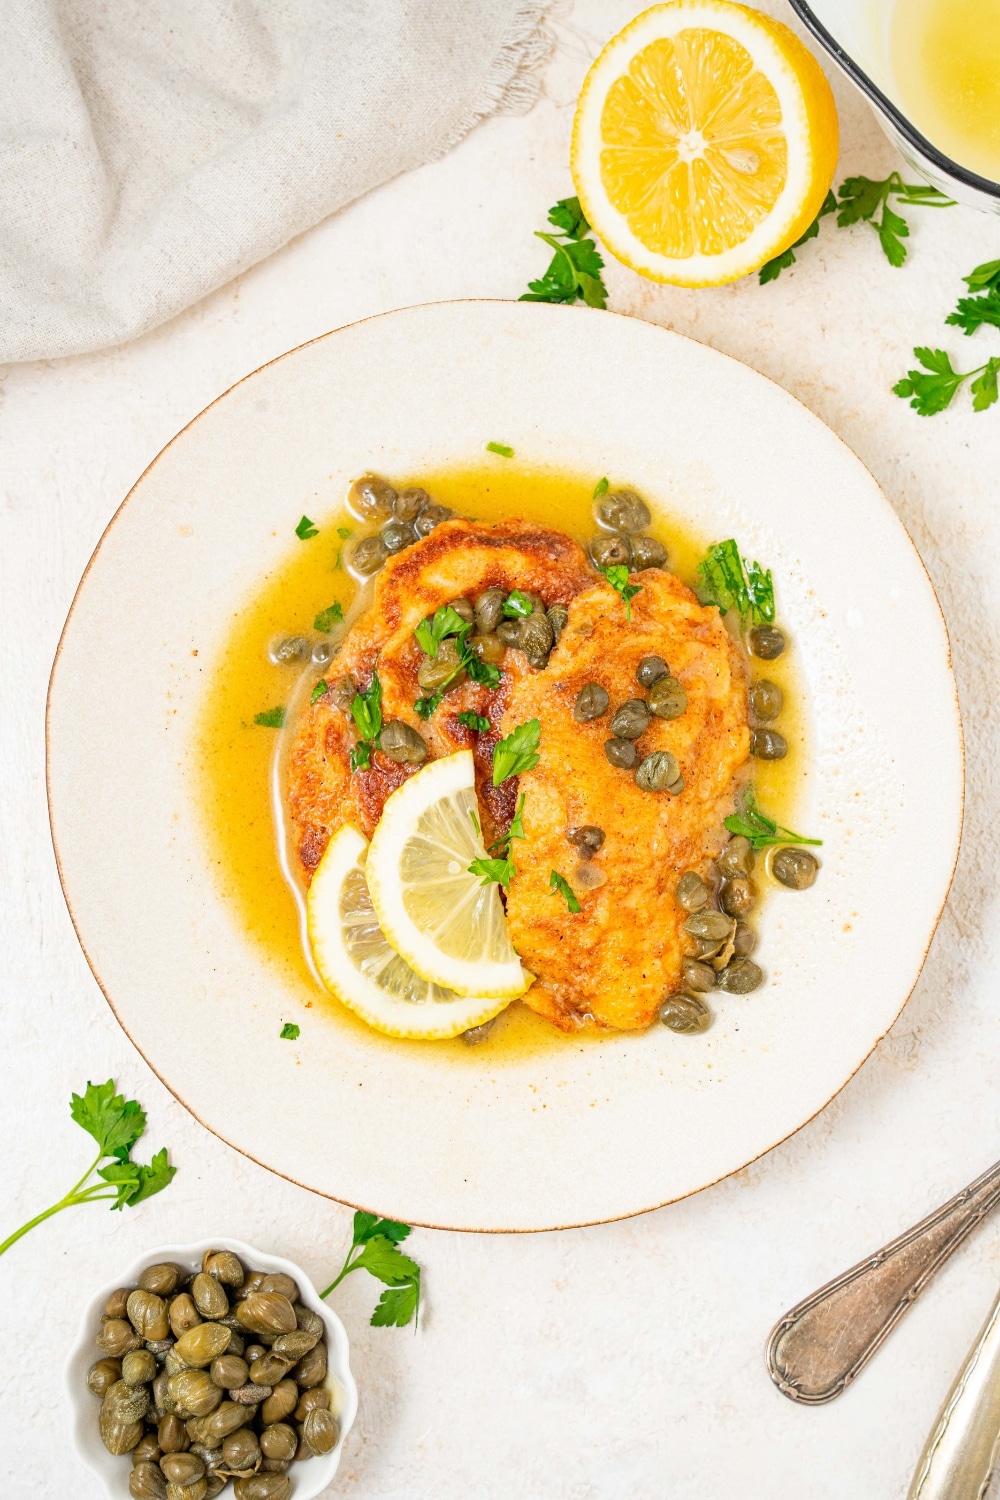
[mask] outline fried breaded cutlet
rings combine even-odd
[[[524,1002],[566,1031],[587,1023],[627,1030],[649,1026],[662,999],[678,986],[685,945],[673,892],[680,874],[716,854],[749,751],[746,678],[739,650],[714,609],[703,607],[683,582],[656,568],[631,575],[641,589],[631,601],[631,621],[620,598],[590,565],[577,543],[559,533],[514,520],[495,525],[453,519],[390,560],[375,582],[373,601],[350,629],[329,675],[333,689],[303,712],[288,761],[288,803],[295,849],[308,882],[335,830],[349,822],[370,838],[388,795],[417,769],[374,752],[370,769],[350,772],[350,752],[357,739],[345,692],[338,697],[335,683],[347,673],[360,690],[368,686],[377,663],[384,719],[403,719],[423,736],[432,759],[471,747],[486,844],[505,835],[522,792],[524,837],[512,848],[517,871],[506,899],[511,939],[527,969],[537,976]],[[534,669],[520,649],[506,649],[497,690],[468,680],[449,692],[426,723],[412,707],[423,691],[416,680],[423,654],[413,635],[419,622],[456,598],[474,599],[487,588],[516,589],[568,607],[568,621],[543,671]],[[631,772],[611,765],[604,751],[613,712],[623,701],[644,695],[634,674],[642,656],[662,656],[687,693],[686,711],[669,721],[654,717],[636,745],[640,756],[667,749],[677,758],[685,784],[679,796],[642,790]],[[542,728],[538,766],[493,788],[492,749],[513,728],[537,717]],[[572,715],[578,691],[589,681],[606,688],[611,706],[600,718],[579,724]],[[567,829],[590,824],[605,830],[605,843],[581,873],[579,850],[567,840]],[[582,909],[574,914],[551,884],[553,870],[570,882]],[[487,717],[491,727],[481,735],[458,722],[460,712]]]

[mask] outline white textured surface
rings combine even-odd
[[[968,342],[942,326],[966,269],[999,253],[995,222],[961,209],[913,215],[909,264],[892,271],[867,228],[824,231],[777,284],[688,293],[644,284],[617,266],[609,271],[613,307],[668,324],[742,358],[790,389],[838,432],[874,471],[922,550],[951,624],[969,748],[969,799],[963,856],[949,907],[918,989],[890,1037],[833,1106],[783,1147],[722,1186],[647,1217],[594,1229],[518,1239],[415,1233],[412,1248],[426,1267],[427,1307],[419,1334],[367,1327],[374,1290],[352,1277],[336,1302],[350,1332],[362,1405],[335,1490],[367,1499],[610,1500],[668,1495],[675,1500],[903,1500],[925,1433],[993,1297],[1000,1272],[1000,1222],[984,1227],[937,1280],[853,1389],[828,1409],[800,1410],[781,1398],[765,1376],[761,1347],[772,1322],[790,1303],[904,1227],[998,1155],[1000,1108],[992,1064],[1000,1046],[1000,919],[994,885],[1000,800],[997,766],[1000,533],[994,514],[1000,410],[974,417],[963,399],[955,411],[924,422],[888,392],[915,342],[939,343],[970,364],[998,346],[987,332]],[[0,1323],[9,1346],[31,1317],[44,1329],[26,1380],[0,1376],[0,1444],[4,1500],[68,1495],[97,1500],[96,1486],[69,1453],[57,1377],[84,1298],[114,1264],[168,1238],[192,1238],[224,1220],[230,1232],[288,1255],[321,1277],[341,1262],[350,1215],[251,1166],[198,1127],[159,1085],[119,1031],[78,951],[59,893],[45,822],[42,716],[47,670],[76,581],[107,519],[137,474],[178,428],[239,375],[316,332],[384,308],[461,295],[513,297],[546,260],[530,232],[569,185],[565,163],[573,97],[589,57],[634,8],[620,0],[581,0],[559,20],[560,47],[542,104],[527,119],[490,121],[444,161],[388,186],[155,334],[100,356],[7,371],[0,420],[0,654],[4,1051],[2,1202],[11,1227],[58,1196],[85,1165],[87,1143],[67,1115],[68,1094],[86,1078],[113,1075],[149,1109],[149,1144],[168,1143],[181,1170],[169,1191],[132,1214],[82,1208],[46,1223],[0,1261]],[[897,163],[864,107],[837,83],[845,144],[840,171],[881,175]]]

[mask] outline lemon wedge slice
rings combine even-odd
[[[614,256],[650,279],[692,287],[718,285],[745,276],[793,245],[815,219],[829,191],[838,158],[838,122],[832,92],[819,63],[786,25],[730,0],[671,0],[642,13],[610,41],[590,69],[579,98],[574,122],[571,163],[578,196],[589,222]]]
[[[307,901],[307,929],[316,966],[326,987],[345,1005],[379,1032],[398,1038],[433,1040],[450,1038],[493,1018],[510,1002],[505,998],[460,997],[419,977],[388,944],[378,924],[364,875],[368,844],[357,830],[345,826],[332,837],[310,885]]]
[[[380,926],[388,942],[423,979],[465,995],[512,999],[524,993],[531,982],[511,943],[498,887],[468,872],[471,862],[486,855],[479,827],[472,752],[464,750],[425,765],[388,797],[371,842],[366,864],[367,883]]]

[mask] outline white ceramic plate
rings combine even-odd
[[[122,1026],[178,1098],[210,1129],[261,1163],[313,1190],[411,1222],[468,1229],[528,1231],[632,1215],[691,1193],[743,1166],[813,1117],[850,1078],[897,1016],[916,980],[948,890],[961,833],[963,746],[946,630],[930,583],[910,540],[869,473],[828,429],[781,389],[728,357],[644,322],[605,313],[528,304],[463,302],[406,309],[344,328],[284,356],[242,381],[189,425],[146,471],[112,521],[80,586],[54,668],[48,719],[50,813],[64,891],[86,955]],[[686,1039],[659,1028],[586,1046],[569,1038],[538,1056],[513,1054],[458,1067],[446,1048],[394,1047],[312,1009],[298,1045],[275,1040],[298,997],[245,934],[214,883],[191,793],[189,752],[204,685],[191,651],[209,660],[258,581],[286,558],[295,520],[334,507],[351,477],[368,468],[395,474],[481,460],[487,439],[513,444],[520,460],[622,477],[712,538],[731,536],[773,568],[808,692],[813,748],[799,823],[824,839],[822,879],[808,892],[770,901],[761,922],[768,982],[751,998],[723,1000],[711,1031]],[[178,1049],[175,1038],[197,1026],[204,1045]],[[265,1094],[243,1089],[246,1076],[266,1076]]]

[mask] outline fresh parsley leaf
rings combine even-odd
[[[629,571],[627,565],[619,564],[600,569],[610,585],[620,596],[625,606],[626,618],[631,621],[631,599],[643,590],[641,585],[633,585],[629,583]]]
[[[494,441],[490,441],[485,444],[485,450],[508,459],[514,456],[515,450],[511,446]]]
[[[490,721],[487,717],[471,712],[462,712],[457,715],[457,721],[474,732],[485,733],[490,729]]]
[[[508,889],[516,872],[512,859],[509,855],[505,858],[485,857],[474,859],[468,868],[468,873],[481,877],[482,886],[495,882]]]
[[[551,209],[548,218],[557,234],[537,231],[536,235],[553,249],[554,254],[543,278],[529,282],[529,290],[520,300],[570,304],[579,297],[589,306],[601,308],[606,307],[607,293],[601,274],[604,262],[590,234],[590,227],[580,207],[578,198],[562,200]]]
[[[107,1167],[98,1169],[97,1175],[118,1191],[112,1206],[112,1211],[120,1210],[126,1206],[133,1206],[163,1190],[173,1179],[177,1169],[168,1164],[166,1150],[162,1149],[154,1155],[148,1166],[130,1161],[118,1161]]]
[[[300,1035],[300,1027],[295,1023],[285,1023],[282,1028],[279,1034],[280,1039],[284,1039],[297,1040]]]
[[[967,276],[963,278],[970,291],[975,292],[1000,290],[1000,259],[979,265]]]
[[[342,605],[339,601],[335,601],[331,606],[317,614],[314,620],[314,629],[320,632],[329,633],[334,625],[343,621],[344,617]]]
[[[563,896],[569,911],[573,913],[579,913],[582,908],[570,885],[558,871],[551,870],[549,880],[550,889]]]
[[[295,529],[295,533],[300,540],[310,539],[318,534],[318,529],[311,520],[304,513]]]
[[[106,1082],[98,1086],[88,1082],[84,1095],[72,1094],[70,1110],[72,1119],[92,1136],[100,1147],[102,1155],[113,1155],[123,1147],[127,1152],[143,1133],[147,1117],[136,1100],[126,1101],[122,1095],[116,1094],[113,1079]]]
[[[907,222],[888,205],[891,196],[911,206],[940,207],[954,206],[954,202],[938,190],[927,185],[905,183],[898,173],[893,172],[885,180],[875,180],[862,176],[845,179],[838,191],[838,226],[846,227],[863,220],[871,223],[878,235],[884,253],[894,267],[901,267],[906,259],[906,249],[901,240],[910,236]],[[880,211],[882,216],[876,221],[875,215]]]
[[[470,809],[469,814],[477,837],[482,837],[482,829],[475,809]]]
[[[749,563],[742,559],[734,538],[712,546],[698,567],[700,581],[699,596],[703,604],[714,604],[723,616],[731,609],[736,610],[744,627],[774,622],[775,602],[772,574],[757,562]]]
[[[787,249],[764,265],[759,271],[759,283],[763,285],[775,280],[783,270],[789,269],[796,261],[794,251],[812,239],[818,237],[820,228],[820,221],[824,216],[837,211],[837,201],[832,191],[829,191],[819,212],[816,217],[802,235]]]
[[[414,1280],[397,1287],[386,1288],[382,1293],[370,1320],[372,1326],[404,1326],[414,1317],[419,1301],[419,1280]]]
[[[328,685],[325,679],[320,679],[314,686],[311,692],[310,699],[310,705],[313,705],[328,692]]]
[[[522,592],[515,589],[506,598],[503,605],[503,615],[507,618],[528,618],[533,612],[534,606],[532,601]]]
[[[371,682],[367,688],[356,693],[351,704],[351,713],[359,734],[362,739],[376,745],[382,728],[382,688],[377,671],[373,671]]]
[[[492,779],[494,786],[498,786],[510,777],[532,769],[539,762],[540,722],[537,718],[518,726],[505,738],[500,740],[494,750]]]
[[[921,416],[931,416],[945,410],[964,381],[986,370],[986,366],[964,374],[955,371],[947,352],[923,347],[915,347],[914,354],[924,370],[912,369],[892,389],[897,396],[910,399],[910,404]]]
[[[998,371],[1000,371],[1000,358],[992,357],[969,386],[973,397],[973,411],[979,412],[996,403],[998,399]]]
[[[353,529],[348,527],[340,526],[337,529],[337,535],[342,540],[350,539],[354,534]]]
[[[594,489],[592,498],[596,500],[600,498],[609,491],[609,481],[607,477],[602,477],[598,482]]]
[[[284,707],[279,706],[254,715],[254,723],[262,727],[279,728],[284,727],[286,711]]]
[[[359,1245],[378,1235],[397,1243],[408,1237],[412,1231],[409,1225],[387,1219],[362,1211],[356,1211],[354,1220],[353,1245]]]
[[[436,694],[419,698],[414,702],[414,709],[423,720],[429,720],[443,699],[443,693]]]
[[[954,311],[945,320],[946,324],[961,327],[968,337],[984,325],[1000,326],[1000,289],[994,289],[982,296],[960,298]]]
[[[325,1298],[354,1270],[365,1269],[389,1289],[382,1293],[371,1319],[372,1326],[403,1326],[418,1316],[421,1281],[421,1270],[418,1264],[398,1249],[399,1245],[411,1232],[409,1226],[359,1210],[355,1215],[352,1241],[340,1273],[321,1295]]]
[[[421,621],[413,634],[424,653],[432,658],[437,658],[440,642],[449,636],[461,635],[469,630],[468,623],[448,604],[437,609],[434,615]]]
[[[464,657],[462,663],[470,679],[492,689],[499,687],[501,680],[500,668],[494,664],[483,661],[470,649]]]
[[[362,769],[366,770],[370,768],[373,745],[367,741],[359,740],[350,751],[350,768],[352,773]]]
[[[735,813],[724,820],[725,826],[730,833],[746,837],[754,849],[759,850],[778,844],[802,844],[820,846],[823,841],[804,837],[782,827],[762,812],[757,805],[752,785],[747,785]]]
[[[580,240],[590,233],[590,226],[584,214],[578,197],[574,197],[565,200],[561,200],[549,211],[548,220],[562,235],[575,240]]]
[[[508,841],[516,838],[523,840],[526,836],[524,832],[523,825],[522,816],[526,798],[526,794],[522,793],[519,799],[514,816],[507,835]]]

